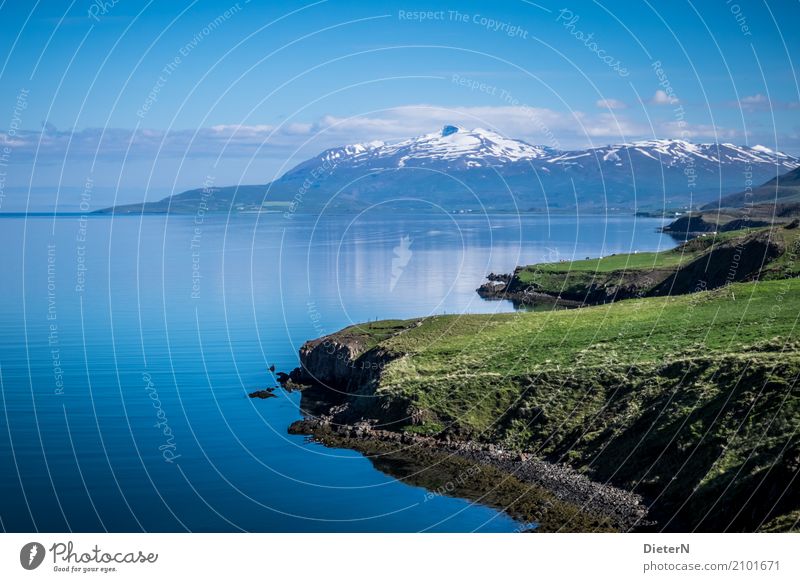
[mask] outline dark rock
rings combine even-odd
[[[692,236],[701,233],[705,233],[714,232],[718,229],[717,225],[705,221],[701,215],[684,215],[662,228],[662,232],[680,235]]]
[[[265,388],[267,389],[258,390],[250,393],[247,395],[251,398],[257,398],[264,399],[276,397],[274,393],[275,388]]]

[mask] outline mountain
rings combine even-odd
[[[744,228],[756,228],[781,223],[797,223],[796,219],[800,218],[800,168],[796,168],[757,187],[725,196],[714,202],[706,204],[697,212],[686,213],[663,227],[663,231],[679,239],[696,236],[702,233],[727,232]]]
[[[719,201],[713,202],[704,206],[702,210],[713,210],[719,208],[740,208],[748,204],[775,204],[800,203],[800,168],[795,169],[770,180],[749,192],[744,191],[722,197]]]
[[[149,212],[195,212],[202,201],[212,210],[282,210],[286,212],[354,211],[370,207],[443,211],[482,210],[582,209],[592,211],[621,209],[625,210],[687,206],[710,202],[744,187],[746,176],[759,183],[800,165],[799,159],[761,146],[736,146],[732,144],[695,144],[680,140],[651,140],[572,151],[533,145],[481,128],[470,130],[446,124],[441,131],[391,143],[376,141],[329,149],[291,169],[275,181],[262,186],[240,186],[188,191],[158,202],[114,207],[100,212],[134,213]]]

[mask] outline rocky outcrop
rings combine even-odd
[[[519,268],[512,274],[498,275],[490,273],[487,283],[482,284],[476,291],[482,298],[489,300],[509,300],[516,306],[542,306],[579,307],[584,304],[584,297],[571,296],[567,293],[552,294],[540,289],[537,285],[522,283],[518,276]]]
[[[750,228],[758,228],[770,226],[773,223],[763,220],[759,220],[745,216],[724,222],[719,224],[713,221],[715,216],[711,213],[701,214],[686,215],[679,218],[662,228],[662,232],[670,234],[677,238],[691,238],[704,233],[723,232],[732,232],[738,230]],[[706,220],[707,217],[712,220]]]
[[[403,449],[405,455],[413,454],[413,449],[423,450],[430,454],[457,457],[475,466],[489,466],[522,482],[543,488],[557,499],[570,504],[589,514],[600,516],[616,530],[627,530],[646,524],[647,510],[639,496],[611,486],[596,483],[565,465],[549,463],[524,452],[507,450],[496,444],[458,440],[451,431],[437,436],[421,436],[405,430],[428,420],[427,415],[401,396],[384,394],[379,390],[381,374],[386,365],[401,355],[372,347],[357,334],[346,331],[307,342],[300,349],[301,367],[279,377],[284,385],[303,386],[301,402],[304,418],[292,424],[288,431],[293,434],[305,434],[332,445],[359,448],[362,442],[377,442]]]
[[[683,215],[662,228],[662,232],[679,235],[686,235],[690,236],[702,233],[706,233],[715,232],[718,228],[716,224],[705,221],[703,217],[699,215]]]
[[[394,428],[421,423],[425,416],[407,400],[401,397],[383,394],[378,391],[381,375],[386,365],[401,355],[375,347],[370,347],[369,342],[349,327],[341,332],[306,342],[300,349],[300,367],[283,377],[282,385],[291,387],[303,386],[301,408],[305,414],[314,417],[323,417],[334,424],[344,424],[366,419],[375,425],[384,428]]]

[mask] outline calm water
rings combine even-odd
[[[383,474],[357,452],[326,448],[285,432],[298,417],[299,394],[281,394],[277,399],[251,400],[246,393],[275,383],[267,367],[288,370],[297,364],[297,350],[304,340],[368,319],[511,310],[508,302],[484,302],[473,292],[488,271],[507,272],[518,264],[672,246],[655,231],[662,221],[630,217],[462,216],[380,216],[367,213],[356,217],[295,217],[289,220],[280,215],[208,216],[198,225],[193,217],[52,218],[0,218],[0,405],[0,516],[4,530],[79,531],[514,531],[519,525],[499,511],[460,499],[441,497],[426,500],[426,491]]]

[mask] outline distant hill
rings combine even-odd
[[[777,173],[800,167],[799,159],[761,146],[738,146],[731,144],[695,144],[680,140],[651,140],[572,151],[564,151],[511,139],[489,130],[446,126],[440,131],[393,143],[377,141],[329,149],[300,164],[269,184],[191,190],[157,202],[116,206],[99,212],[132,213],[195,213],[204,203],[210,211],[246,211],[279,210],[291,212],[318,212],[323,209],[350,213],[372,207],[454,212],[459,210],[524,211],[536,209],[628,210],[672,208],[719,200],[720,195],[742,190],[744,174],[749,171],[757,182],[768,180]]]
[[[755,204],[764,203],[800,203],[800,167],[790,171],[771,180],[754,189],[749,194],[744,191],[722,197],[718,202],[711,202],[702,207],[702,210],[713,210],[719,208],[741,208],[747,203]]]
[[[662,228],[663,232],[668,233],[677,238],[693,237],[701,233],[734,231],[743,228],[752,228],[782,223],[788,223],[800,217],[800,168],[796,168],[755,188],[750,192],[739,192],[723,197],[717,202],[706,204],[700,211],[685,214]]]

